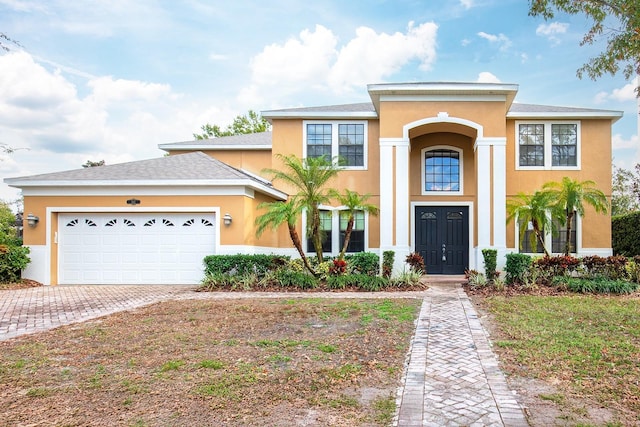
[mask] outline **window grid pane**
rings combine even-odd
[[[328,159],[332,157],[332,124],[307,124],[307,157],[312,158],[326,156]]]
[[[323,252],[328,253],[332,252],[332,211],[320,210],[320,228],[322,232],[323,239],[322,244]],[[315,248],[311,236],[309,236],[307,240],[307,252],[315,252]]]
[[[552,237],[552,253],[564,253],[567,240],[567,229],[566,225],[561,225],[556,221],[558,233]],[[577,249],[577,240],[576,217],[575,213],[573,217],[571,223],[572,227],[570,239],[571,243],[571,253],[576,253]]]
[[[573,124],[552,124],[552,166],[577,166],[577,125]]]
[[[544,124],[521,124],[519,127],[519,162],[520,166],[544,166]]]
[[[518,251],[521,253],[543,253],[544,250],[541,244],[537,242],[536,250],[534,251],[530,241],[532,235],[536,235],[532,229],[527,229],[521,239],[520,245],[521,249]],[[518,225],[520,225],[520,221],[519,223]],[[518,230],[520,229],[518,226]],[[544,230],[543,233],[544,236]]]
[[[460,161],[458,152],[451,150],[433,150],[425,152],[425,191],[432,191],[453,192],[460,191]]]
[[[364,166],[364,124],[340,124],[338,133],[339,147],[339,154],[346,162],[347,166]]]

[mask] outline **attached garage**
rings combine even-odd
[[[60,214],[58,218],[59,284],[198,284],[203,278],[203,257],[215,253],[215,215],[199,213],[154,213],[102,213],[80,214],[68,213]]]

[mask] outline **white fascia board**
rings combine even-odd
[[[452,91],[450,92],[468,91],[509,92],[518,90],[518,84],[480,83],[465,83],[443,82],[441,83],[424,83],[402,84],[371,84],[366,87],[370,93],[399,92],[403,91],[407,92]]]
[[[456,102],[505,102],[507,98],[505,95],[470,95],[456,94],[444,95],[440,94],[436,95],[380,95],[380,101],[385,102],[395,101],[396,102],[445,102],[449,101]]]
[[[190,181],[148,181],[144,182],[126,181],[96,181],[89,183],[80,183],[76,181],[56,182],[49,181],[45,182],[30,182],[26,184],[18,182],[7,184],[22,189],[23,196],[110,196],[128,196],[134,193],[139,195],[241,195],[253,198],[255,191],[266,194],[279,200],[287,200],[288,194],[271,187],[247,180],[222,180]]]
[[[372,111],[354,112],[323,111],[316,111],[292,112],[283,111],[281,112],[271,112],[267,114],[263,114],[263,117],[271,119],[347,119],[365,119],[378,118],[377,113]]]
[[[511,112],[507,113],[507,119],[516,119],[520,120],[527,119],[536,119],[534,120],[548,119],[552,120],[557,119],[608,119],[614,123],[623,116],[623,111],[595,111],[591,112]]]
[[[165,144],[159,144],[157,148],[167,151],[183,151],[222,150],[227,150],[231,151],[236,150],[250,150],[252,151],[269,150],[273,149],[271,144],[244,145],[222,144],[177,144],[167,143]]]

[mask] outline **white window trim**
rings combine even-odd
[[[339,255],[341,249],[339,236],[340,234],[340,220],[339,213],[348,209],[344,206],[334,207],[330,206],[322,205],[318,209],[325,211],[331,211],[332,241],[331,253],[323,252],[323,256],[335,256]],[[316,253],[312,251],[311,252],[307,251],[309,238],[306,233],[307,215],[306,209],[302,214],[303,234],[302,243],[305,254],[313,256]],[[364,211],[364,252],[370,251],[369,246],[369,214]],[[351,254],[351,252],[347,252],[345,255]]]
[[[456,196],[464,195],[464,167],[463,150],[457,147],[444,145],[434,146],[426,147],[421,150],[421,191],[422,195],[433,195]],[[425,186],[426,171],[425,168],[425,155],[427,151],[442,150],[442,149],[447,150],[455,151],[459,153],[459,191],[426,191]]]
[[[581,122],[573,120],[548,120],[544,121],[538,120],[522,120],[515,122],[515,162],[516,170],[581,170]],[[520,146],[519,139],[519,131],[520,125],[527,125],[530,124],[544,124],[544,166],[521,166],[519,151]],[[576,166],[552,166],[552,124],[571,124],[576,125]]]
[[[582,251],[582,217],[577,213],[575,214],[576,224],[576,246],[571,254],[578,256]],[[544,238],[545,245],[551,255],[555,255],[562,254],[562,252],[552,252],[552,244],[553,236],[551,232],[546,232]],[[515,251],[520,253],[520,236],[518,224],[518,218],[515,218]],[[521,253],[535,257],[544,257],[544,252],[537,253],[521,252]]]
[[[336,120],[332,121],[320,120],[303,120],[303,158],[307,158],[307,124],[319,124],[332,125],[332,153],[332,157],[337,157],[339,154],[339,129],[338,125],[343,124],[362,124],[364,129],[363,139],[364,137],[363,152],[363,166],[344,166],[345,170],[368,170],[368,121],[364,120]]]

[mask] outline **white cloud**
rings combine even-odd
[[[640,139],[637,134],[630,137],[631,138],[626,139],[619,134],[614,134],[612,137],[613,161],[614,165],[621,168],[629,170],[633,169],[635,165],[640,163]]]
[[[507,50],[512,44],[511,40],[508,37],[501,33],[497,35],[484,32],[480,32],[476,34],[482,38],[489,41],[491,44],[495,44],[499,45],[499,50],[503,51]]]
[[[81,99],[75,85],[68,80],[60,70],[49,71],[27,53],[16,51],[0,56],[0,142],[16,148],[29,148],[15,152],[0,162],[0,174],[3,178],[79,168],[87,160],[104,160],[109,164],[161,156],[162,152],[156,148],[159,143],[191,139],[191,134],[206,122],[227,123],[238,113],[221,103],[214,108],[206,109],[194,102],[187,103],[167,85],[133,80],[115,79],[109,76],[99,77],[88,81],[89,94]],[[0,199],[14,199],[18,192],[0,184]]]
[[[436,58],[436,43],[437,25],[431,22],[416,25],[410,21],[406,33],[397,32],[392,34],[379,33],[368,27],[357,28],[355,37],[340,47],[337,36],[329,29],[317,24],[314,30],[305,29],[297,37],[291,38],[282,44],[272,44],[264,48],[251,62],[252,76],[250,85],[242,90],[239,97],[240,101],[247,105],[263,104],[265,100],[275,98],[269,94],[278,94],[279,98],[300,91],[306,92],[331,90],[335,93],[348,92],[367,83],[378,82],[383,80],[399,70],[410,61],[419,61],[419,68],[424,71],[429,71]]]
[[[474,0],[460,0],[460,4],[466,9],[469,9],[473,7],[474,5]]]
[[[569,27],[569,23],[553,22],[548,24],[541,24],[537,27],[536,31],[536,35],[546,37],[552,44],[557,45],[560,43],[560,39],[556,36],[559,34],[565,34]]]
[[[493,74],[489,72],[480,72],[478,76],[477,82],[482,83],[501,83],[500,79]]]
[[[621,134],[616,134],[612,136],[612,147],[614,150],[634,148],[640,148],[639,140],[638,135],[633,135],[628,139],[624,139]]]
[[[635,91],[636,87],[636,83],[632,82],[627,84],[621,88],[614,89],[609,93],[604,91],[598,92],[593,101],[597,104],[601,104],[607,101],[611,100],[621,102],[625,102],[632,101],[636,100],[637,95]]]

